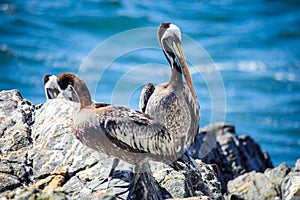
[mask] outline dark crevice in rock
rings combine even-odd
[[[8,185],[0,188],[0,192],[10,191],[20,187],[21,185],[21,183],[19,182],[17,183]]]
[[[29,144],[33,144],[33,140],[31,136],[32,130],[32,129],[30,126],[29,129],[27,133],[27,137]]]
[[[245,200],[245,199],[240,197],[237,195],[233,195],[231,196],[230,196],[229,200]]]
[[[195,196],[195,192],[193,191],[195,191],[193,187],[193,181],[195,185],[195,176],[194,179],[192,174],[183,173],[183,174],[185,177],[185,182],[184,186],[185,196],[183,197],[188,197]]]
[[[25,172],[25,182],[28,186],[31,182],[32,184],[32,182],[31,178],[33,174],[32,169],[32,162],[30,161],[28,153],[25,154],[26,158],[25,163],[24,162],[23,168]]]
[[[163,199],[167,199],[172,198],[171,194],[163,187],[162,187],[159,185],[160,194],[162,195]]]
[[[49,173],[45,173],[38,176],[36,176],[34,177],[35,181],[37,180],[41,180],[46,178],[52,175],[53,175],[50,171]]]
[[[91,168],[98,164],[98,162],[95,162],[90,165],[87,165],[81,168],[79,168],[76,170],[72,172],[68,172],[65,177],[64,181],[62,185],[63,185],[69,181],[72,177],[77,176],[78,173],[87,169],[87,168]]]

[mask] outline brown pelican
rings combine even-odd
[[[174,138],[178,141],[178,145],[184,145],[178,148],[186,149],[181,147],[189,146],[193,141],[198,132],[200,119],[199,112],[200,107],[193,85],[192,81],[181,45],[181,34],[180,30],[176,25],[169,23],[162,23],[158,30],[158,39],[164,54],[170,64],[171,72],[169,83],[162,83],[154,87],[153,83],[148,83],[144,88],[141,94],[139,106],[141,111],[146,113],[154,119],[165,125],[168,130],[172,133]],[[182,74],[183,72],[187,84],[184,83]]]
[[[56,79],[58,78],[54,75],[53,75],[48,74],[44,75],[44,83],[45,93],[47,100],[49,99],[53,99],[57,97],[60,92],[59,93],[59,89]]]
[[[44,83],[45,93],[47,100],[50,99],[58,98],[60,96],[68,100],[76,102],[80,102],[79,101],[76,94],[71,86],[68,86],[63,92],[60,88],[57,83],[57,78],[55,75],[47,74],[45,75],[44,76]]]
[[[170,133],[164,126],[147,115],[138,111],[133,110],[124,106],[120,106],[101,103],[93,105],[90,94],[86,85],[81,78],[71,73],[64,73],[58,76],[57,81],[59,86],[62,90],[66,89],[70,84],[73,87],[78,96],[80,104],[80,109],[76,115],[74,115],[73,129],[77,138],[85,145],[95,150],[125,161],[134,165],[137,165],[151,159],[168,163],[174,161],[176,153],[174,147],[174,140]]]
[[[80,77],[70,73],[63,73],[57,77],[57,83],[62,90],[66,89],[69,85],[73,88],[77,95],[80,103],[80,110],[74,115],[73,122],[73,131],[76,137],[85,145],[94,150],[125,161],[136,166],[146,163],[150,160],[162,162],[169,164],[173,163],[177,159],[176,155],[175,142],[168,129],[158,122],[154,120],[144,113],[130,109],[124,106],[111,105],[107,104],[93,104],[90,94],[86,85]],[[118,160],[114,160],[112,170],[109,175],[112,176],[114,168],[118,165]]]

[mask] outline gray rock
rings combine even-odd
[[[190,192],[191,191],[187,191],[186,184],[186,179],[185,175],[179,172],[171,170],[172,169],[165,169],[162,171],[154,172],[154,176],[160,185],[167,190],[172,197],[181,197],[181,198],[187,195],[191,195]]]
[[[228,182],[228,199],[240,198],[241,199],[286,199],[284,200],[300,199],[300,174],[298,170],[297,164],[300,160],[299,158],[294,169],[291,168],[284,163],[273,169],[268,169],[263,173],[258,172],[254,172],[247,173],[236,178]]]
[[[277,167],[273,169],[267,169],[264,173],[265,176],[269,178],[269,180],[277,187],[275,188],[280,188],[281,183],[286,176],[290,173],[292,169],[288,166],[287,165],[286,163],[282,163]]]
[[[27,159],[27,150],[31,147],[32,143],[31,138],[31,131],[30,127],[34,122],[34,105],[25,99],[23,99],[20,93],[16,90],[12,90],[8,91],[1,91],[0,94],[0,168],[1,172],[0,191],[5,191],[9,189],[11,190],[20,186],[25,183],[28,183],[28,173],[30,173],[30,163]]]
[[[265,175],[262,173],[253,171],[242,175],[228,182],[228,199],[236,199],[234,198],[243,199],[255,200],[258,199],[273,199],[280,196],[279,191],[275,184]]]
[[[259,193],[263,197],[261,188],[265,187],[264,191],[269,191],[268,196],[276,197],[282,193],[288,198],[297,197],[299,191],[294,189],[298,187],[296,178],[299,171],[299,164],[294,171],[285,165],[266,171],[265,174],[252,172],[241,177],[237,176],[254,170],[262,173],[267,167],[273,167],[270,159],[249,136],[237,137],[233,126],[225,124],[217,124],[203,128],[196,140],[195,144],[189,149],[190,154],[194,156],[197,164],[193,167],[188,166],[189,170],[175,171],[162,163],[150,162],[151,171],[154,175],[141,173],[134,189],[129,185],[133,181],[132,166],[122,163],[118,168],[111,183],[109,190],[105,193],[106,186],[95,189],[96,184],[107,177],[113,160],[102,154],[96,152],[82,145],[73,135],[71,126],[74,113],[78,107],[77,103],[61,99],[50,100],[37,108],[31,103],[22,97],[17,90],[0,91],[0,196],[9,199],[34,199],[38,198],[67,199],[109,199],[114,198],[114,193],[124,186],[128,185],[128,190],[122,197],[131,194],[132,199],[139,199],[143,198],[152,199],[195,196],[190,199],[223,199],[222,195],[227,189],[227,182],[231,179],[229,191],[230,196],[245,197],[250,193]],[[248,186],[242,185],[243,181],[247,181]],[[241,185],[247,189],[239,191]]]
[[[269,156],[266,152],[262,152],[259,146],[253,139],[248,136],[244,136],[238,137],[235,133],[235,127],[231,125],[222,123],[218,123],[202,128],[196,138],[196,142],[192,145],[188,151],[196,159],[200,159],[204,162],[208,164],[215,164],[217,167],[218,172],[219,170],[218,177],[222,184],[223,194],[227,191],[226,183],[231,180],[240,175],[251,171],[264,172],[268,168],[273,168],[273,166]]]
[[[130,175],[125,182],[122,178],[128,174],[128,170],[132,170],[132,166],[125,165],[121,165],[119,171],[120,177],[114,176],[110,190],[105,193],[101,190],[93,190],[94,185],[101,180],[107,177],[113,160],[102,154],[96,152],[84,146],[77,140],[72,132],[71,124],[74,113],[78,108],[79,104],[63,99],[57,99],[49,100],[44,104],[35,109],[34,105],[28,101],[22,98],[18,91],[15,90],[11,91],[2,91],[0,94],[0,102],[1,134],[0,186],[1,196],[8,198],[20,199],[41,198],[47,198],[51,196],[55,199],[100,199],[104,198],[109,199],[114,197],[114,192],[121,188],[117,185],[125,185],[134,177]],[[201,163],[201,169],[194,171],[188,176],[184,174],[186,172],[176,172],[172,169],[160,163],[157,163],[152,166],[160,166],[159,172],[163,173],[163,170],[168,169],[171,174],[176,174],[183,177],[183,182],[189,182],[191,190],[189,195],[195,194],[200,195],[204,194],[211,197],[221,197],[220,186],[214,171],[211,166]],[[173,182],[165,183],[171,187],[164,187],[164,184],[160,185],[150,174],[141,174],[135,188],[129,188],[127,195],[133,193],[132,197],[136,199],[144,198],[155,199],[165,197],[171,197],[173,192],[172,188],[181,184],[180,180],[175,178]],[[153,185],[152,191],[147,190],[150,184]],[[183,198],[186,194],[176,195]],[[161,195],[160,197],[156,195],[150,195],[156,193]],[[147,192],[148,196],[144,196]]]
[[[44,177],[50,172],[53,174],[61,172],[66,172],[70,174],[74,174],[83,169],[94,165],[99,161],[95,156],[95,152],[82,145],[75,137],[72,133],[71,126],[72,122],[70,116],[74,116],[74,109],[78,107],[78,104],[62,99],[50,99],[36,113],[36,120],[32,128],[32,140],[34,145],[29,151],[29,159],[32,160],[33,176],[36,178]]]
[[[17,177],[10,174],[2,173],[0,173],[0,180],[1,190],[0,192],[7,190],[13,189],[18,187],[19,185],[20,187],[20,182]]]
[[[281,184],[281,188],[282,198],[288,200],[299,200],[300,198],[300,159],[298,159],[295,165],[295,168],[290,172],[286,178],[284,178]]]

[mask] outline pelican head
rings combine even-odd
[[[78,77],[74,74],[70,73],[64,73],[60,75],[59,75],[57,79],[57,82],[61,90],[64,90],[68,88],[68,86],[73,86],[74,84],[74,80]]]
[[[59,89],[57,82],[57,77],[54,75],[53,75],[48,74],[44,75],[44,85],[46,97],[48,99],[53,99],[57,97],[60,92]]]
[[[69,93],[72,97],[72,99],[75,99],[73,96],[77,96],[76,97],[76,102],[80,102],[81,106],[81,108],[86,106],[90,106],[92,103],[91,97],[88,89],[82,78],[72,73],[62,73],[64,74],[60,74],[57,78],[57,83],[62,93],[66,93],[65,92]]]
[[[197,96],[195,92],[190,74],[188,68],[182,48],[181,43],[181,32],[179,28],[175,25],[171,23],[161,23],[161,24],[158,30],[158,39],[164,53],[167,59],[170,64],[170,67],[176,70],[181,74],[183,73],[189,88],[194,98],[197,99]]]

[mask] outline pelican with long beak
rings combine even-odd
[[[158,40],[162,49],[162,50],[170,65],[171,73],[169,82],[160,84],[155,87],[152,83],[148,83],[144,88],[141,94],[139,105],[141,111],[146,113],[154,119],[165,125],[168,130],[172,133],[174,139],[178,141],[177,146],[183,150],[192,143],[199,129],[199,123],[200,117],[199,113],[200,107],[184,55],[181,45],[181,34],[180,30],[176,25],[169,23],[162,23],[158,30]],[[184,75],[186,83],[182,80]]]

